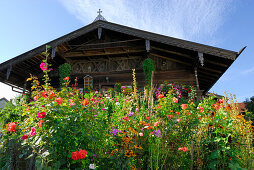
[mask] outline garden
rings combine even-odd
[[[82,90],[78,89],[77,79],[66,75],[61,77],[62,85],[61,89],[54,89],[50,84],[49,74],[51,67],[47,60],[48,53],[44,52],[46,59],[41,63],[40,67],[44,74],[43,84],[34,76],[27,79],[31,86],[32,91],[17,98],[0,112],[1,131],[0,136],[0,169],[107,169],[153,169],[157,170],[172,169],[254,169],[253,129],[252,122],[246,116],[239,113],[234,97],[225,95],[224,99],[216,99],[216,95],[211,95],[200,101],[196,100],[196,91],[194,86],[166,83],[158,87],[154,87],[150,80],[152,68],[148,70],[147,86],[142,90],[137,88],[137,81],[135,77],[135,70],[133,70],[133,83],[131,88],[116,84],[114,89],[101,92],[92,89]]]

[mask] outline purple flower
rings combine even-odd
[[[123,132],[117,129],[112,129],[114,130],[110,133],[113,133],[115,137],[117,134],[117,133],[121,133]]]
[[[134,113],[135,112],[129,112],[128,116],[132,116]]]
[[[156,130],[153,131],[155,136],[160,137],[161,137],[161,132],[158,128],[157,132]]]

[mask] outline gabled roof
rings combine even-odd
[[[106,21],[100,20],[98,20],[94,22],[75,31],[49,42],[29,51],[20,55],[0,64],[0,70],[6,69],[11,64],[15,64],[33,56],[44,51],[46,45],[50,45],[51,47],[55,47],[58,45],[62,44],[64,42],[74,39],[82,35],[92,31],[98,28],[103,28],[133,36],[153,41],[182,48],[195,51],[212,55],[233,60],[237,59],[238,53],[239,52],[236,52],[219,48],[201,44],[193,42],[175,38],[150,32],[137,29],[117,24]]]

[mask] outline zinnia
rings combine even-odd
[[[65,77],[64,79],[65,81],[69,80],[69,77]]]
[[[38,113],[38,118],[45,118],[46,116],[46,112],[40,112],[42,113]]]
[[[55,99],[55,103],[56,101],[58,105],[62,105],[61,104],[63,101],[64,100],[60,97],[59,97]]]
[[[40,66],[41,70],[45,71],[45,69],[46,71],[48,67],[46,63],[41,63]]]
[[[22,136],[22,140],[24,140],[28,138],[28,134],[27,136],[26,134]]]
[[[173,98],[173,103],[178,103],[178,98],[174,97]]]
[[[14,122],[10,122],[12,123],[9,123],[8,127],[8,131],[12,132],[15,131],[16,127],[16,123]]]
[[[80,159],[86,158],[87,154],[87,151],[85,150],[81,150],[79,151]]]
[[[187,104],[181,104],[181,108],[183,109],[187,109]]]
[[[80,153],[77,151],[73,152],[72,151],[72,156],[70,157],[74,160],[76,160],[80,159]]]

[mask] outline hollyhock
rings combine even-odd
[[[84,99],[81,104],[84,106],[88,105],[89,104],[89,100],[88,99]]]
[[[63,101],[64,100],[60,97],[59,97],[55,99],[55,101],[58,105],[62,105],[61,104]]]
[[[173,103],[178,103],[178,98],[174,97],[173,98]]]
[[[28,138],[28,134],[27,136],[26,134],[22,136],[22,140],[24,140]]]
[[[43,120],[41,120],[37,123],[40,128],[42,127]]]
[[[35,135],[36,134],[36,130],[35,127],[32,127],[30,133],[30,135],[31,137]]]
[[[41,70],[45,71],[45,69],[46,71],[48,67],[47,64],[42,62],[40,65]]]
[[[12,122],[8,124],[8,131],[12,132],[15,131],[16,127],[16,122]]]
[[[181,104],[181,108],[183,109],[187,109],[187,104]]]
[[[46,116],[46,112],[40,112],[42,113],[38,113],[38,118],[45,118]]]

